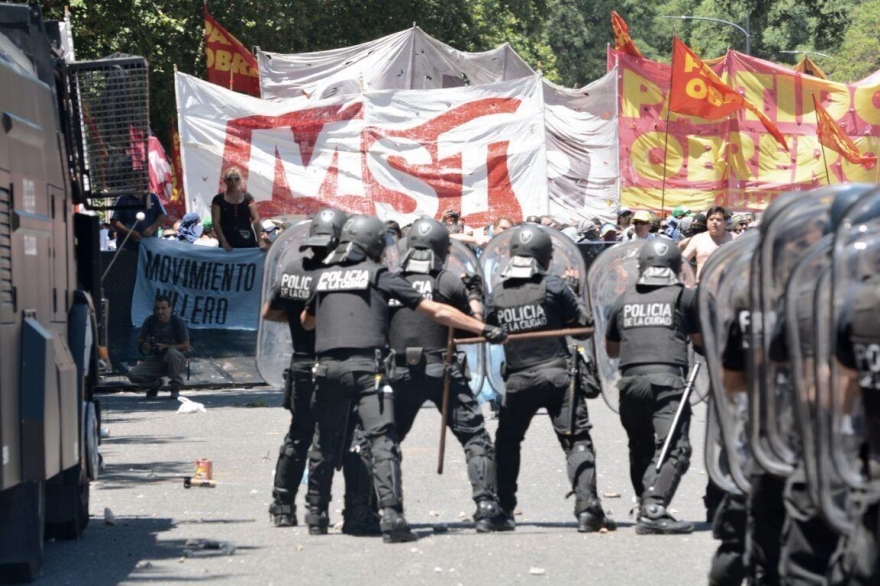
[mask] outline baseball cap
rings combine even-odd
[[[261,226],[264,232],[271,232],[277,229],[277,227],[275,223],[268,219],[264,219],[261,223]]]
[[[625,207],[620,207],[617,213],[618,218],[619,216],[630,214],[630,216],[633,212],[630,209]]]
[[[636,212],[633,216],[632,221],[635,222],[639,222],[652,223],[652,218],[650,212],[643,210],[641,210]]]
[[[690,213],[690,210],[685,206],[676,206],[671,213],[672,217],[679,218]]]
[[[618,229],[616,225],[610,223],[606,223],[602,226],[600,234],[604,237],[607,233],[612,232],[617,232]]]

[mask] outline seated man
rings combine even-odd
[[[139,347],[147,354],[146,359],[140,362],[128,372],[128,378],[133,383],[147,386],[147,398],[155,398],[162,385],[162,376],[171,378],[171,398],[177,398],[183,381],[182,375],[186,366],[186,359],[184,355],[190,348],[190,341],[187,327],[184,319],[172,314],[171,303],[168,297],[160,295],[155,300],[154,314],[145,319],[138,338]]]

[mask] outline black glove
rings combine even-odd
[[[484,294],[484,283],[482,278],[478,273],[473,275],[463,275],[462,280],[469,293],[469,300],[473,300],[482,301]]]
[[[497,326],[485,325],[482,332],[483,337],[485,337],[488,342],[492,344],[503,344],[507,337],[507,334],[503,328]]]

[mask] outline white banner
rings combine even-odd
[[[439,219],[446,208],[460,209],[469,225],[483,225],[504,214],[516,219],[548,212],[548,202],[542,83],[537,75],[498,84],[430,91],[373,91],[347,99],[314,100],[303,97],[269,102],[240,94],[178,72],[176,86],[187,209],[207,216],[211,200],[222,188],[221,177],[230,166],[241,168],[245,189],[254,196],[262,216],[310,213],[323,206],[334,206],[349,212],[374,214],[406,224],[425,214]]]

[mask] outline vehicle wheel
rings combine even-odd
[[[40,574],[42,568],[45,512],[44,499],[44,487],[42,482],[26,482],[0,493],[0,584],[13,584],[31,582]]]

